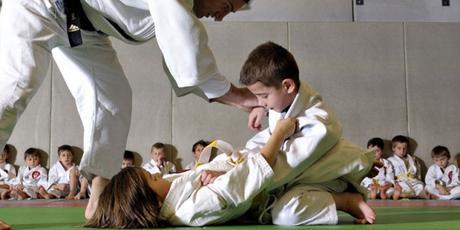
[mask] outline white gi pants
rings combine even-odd
[[[52,57],[56,61],[65,81],[75,100],[84,128],[84,154],[79,167],[85,175],[98,175],[106,178],[110,178],[119,171],[130,125],[132,96],[131,89],[119,63],[115,52],[106,36],[93,32],[82,31],[83,45],[73,48],[69,47],[67,35],[65,18],[54,13],[52,7],[43,0],[4,0],[0,16],[0,147],[2,148],[8,140],[17,121],[43,81],[48,71]]]

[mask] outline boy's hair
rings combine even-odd
[[[151,150],[152,152],[154,148],[157,149],[164,149],[165,147],[165,145],[163,143],[159,142],[155,143],[154,143],[151,148]]]
[[[68,145],[62,145],[60,147],[59,145],[57,152],[59,157],[62,151],[68,151],[72,153],[73,156],[74,154],[72,146]]]
[[[409,140],[406,136],[400,135],[396,135],[398,136],[393,137],[392,142],[392,147],[395,147],[397,143],[406,143],[408,146],[409,148]]]
[[[204,147],[206,147],[208,144],[209,143],[203,140],[200,140],[198,141],[197,142],[193,144],[192,148],[192,152],[195,152],[196,148],[200,145]]]
[[[41,156],[41,155],[38,149],[34,148],[29,148],[25,151],[24,156],[24,160],[29,156],[35,156],[39,158],[40,160]]]
[[[111,179],[100,195],[98,204],[95,213],[92,218],[86,222],[85,227],[108,228],[152,228],[160,226],[158,218],[160,209],[157,197],[150,187],[146,175],[145,170],[139,167],[128,167],[123,169]]]
[[[124,151],[123,159],[126,160],[132,160],[134,163],[134,155],[132,151],[126,151],[128,150]]]
[[[449,160],[451,156],[449,151],[447,147],[439,145],[432,149],[431,156],[432,158],[437,157],[441,157],[446,156]]]
[[[270,87],[280,88],[281,84],[284,79],[292,79],[298,88],[300,84],[299,77],[299,70],[296,62],[292,54],[287,50],[281,46],[270,41],[256,47],[249,55],[242,68],[240,75],[240,83],[247,86],[254,84],[259,81],[265,86]]]
[[[4,147],[3,151],[8,155],[10,154],[12,150],[12,146],[10,144],[6,144]]]
[[[460,159],[460,153],[458,153],[455,155],[455,159],[458,160]]]
[[[368,141],[367,146],[368,148],[372,146],[372,147],[376,146],[380,148],[382,151],[384,148],[384,143],[383,139],[378,137],[373,137],[375,138],[372,138]]]

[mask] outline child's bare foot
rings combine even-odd
[[[92,189],[87,206],[86,207],[85,214],[85,218],[88,220],[93,216],[96,210],[99,198],[99,196],[102,192],[106,185],[108,184],[109,180],[106,179],[99,176],[96,176],[92,181]]]
[[[376,214],[372,208],[365,202],[361,194],[357,193],[350,193],[346,192],[344,193],[332,193],[337,209],[348,213],[357,219],[355,219],[355,224],[373,224],[376,218]]]
[[[7,230],[11,229],[11,226],[3,221],[1,219],[0,222],[0,230]]]
[[[398,200],[400,198],[401,194],[401,186],[397,183],[395,183],[394,189],[393,200]]]

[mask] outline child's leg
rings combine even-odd
[[[86,178],[82,177],[80,179],[80,190],[77,195],[76,195],[74,199],[78,200],[81,199],[85,199],[87,196],[88,182]]]
[[[397,200],[401,197],[401,193],[402,189],[399,183],[397,182],[396,181],[394,187],[393,200]]]
[[[330,225],[337,224],[338,219],[336,206],[332,195],[321,187],[308,185],[298,185],[291,188],[273,203],[273,208],[271,209],[272,223],[276,225],[283,225],[287,226],[300,225]]]
[[[41,186],[38,191],[38,193],[41,197],[45,199],[49,199],[53,197],[50,196],[52,195],[48,193],[44,188],[44,187]]]
[[[1,198],[2,200],[6,200],[10,198],[10,196],[11,190],[6,190],[1,193]]]
[[[373,184],[371,184],[370,187],[370,191],[368,197],[369,195],[369,199],[375,199],[377,198],[378,186]]]
[[[23,191],[21,190],[15,190],[15,193],[17,200],[23,200],[29,198],[29,195]]]
[[[76,167],[74,167],[71,171],[69,177],[70,175],[69,188],[69,193],[66,197],[66,199],[74,199],[75,195],[76,195],[77,187],[78,178],[77,171]]]
[[[95,211],[96,211],[97,205],[99,199],[99,195],[100,195],[107,184],[108,184],[109,180],[101,177],[100,176],[96,176],[92,181],[92,189],[91,193],[85,212],[85,219],[89,219],[93,216]]]

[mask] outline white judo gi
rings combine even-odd
[[[383,163],[383,167],[379,168],[375,168],[378,170],[378,174],[372,178],[366,177],[362,180],[361,185],[362,186],[369,189],[370,192],[370,185],[374,184],[379,186],[383,186],[387,183],[394,185],[395,179],[393,167],[389,161],[383,158],[380,158],[380,162]],[[394,188],[393,187],[386,189],[386,195],[388,196],[392,196],[394,192]],[[380,193],[380,191],[377,192]]]
[[[14,179],[16,176],[16,171],[15,167],[11,164],[4,162],[5,163],[0,163],[0,185],[5,185],[5,187],[7,187],[6,185],[9,185],[9,181]],[[0,188],[0,192],[7,190],[7,188]]]
[[[443,171],[438,165],[434,164],[434,165],[430,166],[425,177],[425,181],[426,185],[425,187],[426,191],[439,197],[440,200],[448,200],[460,198],[460,188],[459,173],[459,169],[455,165],[451,164],[447,166]],[[436,187],[436,181],[443,181],[446,187],[451,188],[450,195],[440,195]]]
[[[142,166],[142,167],[147,170],[150,174],[159,173],[162,175],[166,175],[171,173],[175,173],[177,171],[175,166],[172,162],[168,161],[164,161],[162,167],[158,166],[157,162],[152,159],[147,163]]]
[[[15,178],[16,176],[16,171],[15,167],[11,164],[5,162],[0,164],[0,185],[1,183],[5,183],[5,184],[10,180]]]
[[[36,199],[40,187],[46,188],[47,184],[47,170],[39,165],[33,168],[29,168],[28,166],[20,166],[17,177],[9,182],[10,185],[15,186],[21,184],[24,186],[23,191],[30,197]]]
[[[160,211],[159,218],[168,222],[169,224],[176,225],[200,226],[214,224],[220,224],[236,218],[242,215],[250,208],[252,201],[270,182],[273,175],[272,169],[260,154],[254,154],[245,161],[233,168],[225,174],[217,178],[213,183],[203,186],[201,182],[201,170],[192,170],[181,174],[181,176],[176,176],[165,199]]]
[[[407,154],[405,159],[402,159],[396,155],[391,156],[387,160],[392,164],[396,181],[401,187],[401,194],[405,197],[414,198],[419,196],[424,190],[425,184],[421,180],[421,172],[419,167],[416,161],[411,155]]]
[[[258,154],[267,141],[278,120],[288,117],[296,117],[299,122],[299,130],[285,141],[279,154],[273,170],[275,174],[273,179],[266,189],[271,191],[272,195],[262,196],[259,201],[255,203],[249,214],[249,220],[258,220],[262,223],[271,222],[280,225],[331,224],[337,224],[337,213],[335,203],[329,191],[342,192],[347,188],[347,183],[350,183],[361,192],[366,193],[365,189],[361,188],[359,184],[373,165],[374,153],[364,149],[346,140],[340,139],[342,129],[340,124],[335,118],[332,112],[322,101],[321,96],[308,85],[302,82],[297,95],[289,109],[284,115],[273,111],[269,111],[269,127],[249,140],[242,154]],[[215,170],[227,170],[233,166],[228,163],[226,155],[219,155],[207,165],[200,167]],[[271,209],[271,217],[266,214]],[[232,162],[238,161],[232,158]]]
[[[57,184],[65,184],[69,185],[70,183],[70,178],[71,170],[72,170],[77,167],[75,164],[70,168],[66,170],[61,163],[61,162],[57,161],[51,168],[48,175],[48,182],[46,188],[46,190],[59,198],[64,197],[68,195],[70,191],[69,188],[71,187],[67,186],[66,185],[66,189],[64,191],[55,189],[52,189],[51,186]]]
[[[80,165],[81,173],[90,178],[93,174],[110,178],[119,171],[130,125],[132,96],[131,89],[109,39],[103,33],[92,31],[81,31],[83,44],[70,49],[67,33],[66,17],[63,12],[61,0],[4,0],[0,15],[0,148],[3,148],[20,116],[46,76],[52,59],[56,62],[71,93],[75,100],[84,128],[84,153]],[[141,42],[149,40],[156,35],[158,43],[167,64],[168,76],[178,95],[183,95],[192,92],[209,99],[222,96],[230,89],[230,83],[218,72],[214,57],[207,44],[207,35],[203,26],[193,14],[190,1],[168,0],[134,1],[81,0],[82,5],[95,29],[129,42]],[[115,23],[124,30],[121,34],[107,19]]]

